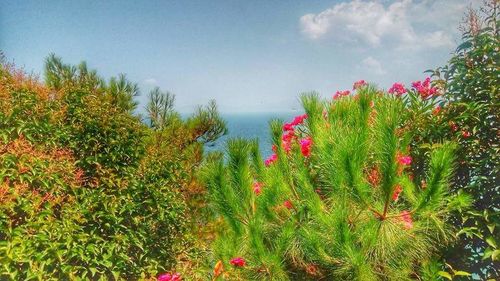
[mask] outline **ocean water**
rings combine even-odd
[[[269,122],[273,119],[281,119],[286,122],[292,121],[293,117],[303,113],[297,112],[288,112],[284,113],[258,113],[222,114],[222,117],[226,120],[228,129],[228,134],[216,141],[214,145],[206,148],[206,152],[217,150],[224,151],[227,140],[233,138],[238,137],[250,139],[255,139],[256,137],[259,141],[259,146],[263,157],[267,157],[272,154],[271,134],[270,131]]]

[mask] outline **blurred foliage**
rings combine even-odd
[[[173,103],[169,108],[169,116],[161,126],[146,126],[133,112],[137,104],[133,99],[138,93],[137,85],[128,81],[121,75],[106,82],[84,63],[74,66],[65,64],[57,57],[51,54],[46,63],[45,84],[40,83],[37,78],[26,74],[3,60],[0,69],[0,280],[128,280],[147,279],[175,267],[180,255],[190,251],[190,222],[194,220],[203,190],[193,176],[202,159],[204,142],[199,136],[209,135],[214,140],[225,133],[225,123],[220,119],[215,105],[211,104],[186,120],[173,111]]]

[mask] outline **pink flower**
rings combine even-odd
[[[298,125],[302,124],[304,120],[308,118],[308,115],[307,114],[303,114],[303,115],[296,116],[292,122],[291,124],[295,126]]]
[[[304,120],[308,118],[307,114],[302,114],[304,115],[301,115],[294,117],[293,121],[289,123],[285,123],[283,126],[283,131],[293,131],[295,126],[303,124]]]
[[[396,185],[394,192],[392,196],[392,200],[395,201],[397,201],[400,195],[403,190],[401,186],[399,185],[400,184]]]
[[[293,207],[293,205],[290,200],[286,200],[285,202],[284,200],[283,206],[288,209],[291,210]]]
[[[276,153],[273,153],[270,157],[265,160],[265,165],[268,167],[275,162],[278,158]]]
[[[350,91],[348,90],[344,90],[346,91],[338,91],[334,94],[333,99],[335,100],[341,98],[341,97],[350,95]]]
[[[246,262],[242,257],[237,257],[232,259],[231,258],[230,262],[233,266],[237,267],[241,267],[245,266]]]
[[[353,90],[356,90],[367,85],[366,81],[364,80],[360,80],[356,82],[353,85]]]
[[[404,212],[401,212],[399,217],[400,219],[403,224],[404,228],[408,230],[412,228],[413,227],[413,223],[411,215],[411,213],[407,211],[402,211]]]
[[[283,148],[287,153],[290,152],[292,144],[292,140],[293,141],[295,137],[295,133],[292,129],[292,131],[288,131],[283,134],[282,137],[282,146]]]
[[[294,130],[294,126],[290,123],[285,123],[283,126],[283,131],[289,131]]]
[[[462,131],[462,136],[465,138],[467,138],[471,136],[471,133],[468,131]]]
[[[389,93],[394,94],[397,96],[400,96],[407,92],[407,91],[405,87],[402,83],[394,83],[390,89],[388,91]]]
[[[260,194],[262,190],[262,183],[258,182],[254,182],[253,186],[253,190],[254,192],[257,196],[260,195]]]
[[[399,155],[397,158],[398,162],[402,165],[410,165],[412,161],[412,157],[411,156],[407,156]]]
[[[416,81],[412,83],[412,86],[415,91],[424,99],[425,99],[432,96],[437,94],[438,88],[430,86],[430,78],[428,77],[423,81]]]
[[[179,281],[183,279],[179,273],[170,274],[172,273],[164,273],[160,275],[159,275],[157,279],[159,281]]]
[[[311,137],[307,137],[305,138],[300,140],[300,145],[302,154],[306,157],[309,157],[311,149],[312,141]]]

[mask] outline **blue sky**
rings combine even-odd
[[[285,112],[298,108],[299,93],[316,90],[325,96],[331,96],[336,90],[349,89],[354,81],[364,79],[388,88],[395,80],[407,83],[424,77],[423,71],[444,64],[459,41],[458,25],[468,4],[480,0],[408,0],[386,1],[380,0],[306,1],[46,1],[2,1],[0,12],[0,49],[8,59],[30,71],[42,74],[44,58],[52,51],[71,64],[84,60],[106,78],[123,72],[141,87],[142,95],[139,99],[143,104],[148,91],[155,85],[176,94],[178,111],[188,112],[211,99],[216,99],[222,112]]]

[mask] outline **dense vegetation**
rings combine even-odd
[[[196,109],[192,115],[183,118],[174,108],[175,96],[158,88],[149,92],[144,116],[137,114],[139,87],[122,75],[105,80],[84,63],[70,66],[54,55],[47,57],[43,82],[1,59],[0,68],[0,280],[213,280],[498,280],[500,276],[500,223],[499,146],[500,73],[498,0],[489,0],[479,12],[469,11],[463,29],[463,40],[446,65],[430,72],[430,77],[407,86],[397,82],[386,91],[360,80],[354,84],[353,91],[338,91],[332,98],[322,99],[316,92],[302,95],[304,114],[287,123],[277,119],[270,122],[273,155],[263,160],[257,140],[233,139],[228,141],[225,151],[204,153],[205,148],[227,132],[214,101]]]
[[[421,273],[426,274],[433,270],[430,258],[437,244],[448,241],[450,233],[445,222],[452,210],[462,207],[462,197],[449,194],[449,182],[454,166],[454,145],[447,143],[440,144],[432,150],[425,174],[426,185],[415,183],[408,148],[411,132],[404,127],[405,118],[401,114],[405,104],[396,96],[383,95],[373,87],[358,83],[355,96],[339,96],[336,100],[322,101],[314,94],[303,96],[302,100],[306,114],[285,125],[278,121],[271,122],[275,153],[263,164],[256,143],[237,139],[228,143],[226,164],[221,155],[213,156],[204,173],[216,209],[224,218],[225,224],[215,244],[215,254],[223,263],[218,274],[226,280],[242,279],[249,280],[410,280]],[[234,258],[245,260],[245,267],[234,263]]]
[[[457,155],[460,155],[453,181],[453,189],[459,192],[469,194],[473,205],[472,209],[463,210],[454,217],[453,223],[457,228],[457,242],[452,246],[445,250],[445,260],[451,268],[473,272],[479,279],[500,278],[500,185],[499,148],[500,98],[499,87],[500,83],[499,52],[500,41],[499,32],[498,1],[490,1],[479,12],[471,10],[467,13],[465,22],[462,27],[463,33],[463,41],[459,46],[447,65],[432,72],[436,83],[443,88],[443,95],[436,99],[428,100],[426,105],[440,108],[433,116],[413,122],[412,129],[418,132],[418,137],[411,146],[422,154],[426,152],[428,143],[433,141],[452,140],[458,143]]]
[[[156,89],[150,93],[150,102],[147,107],[149,126],[133,114],[136,104],[133,98],[138,94],[138,87],[122,75],[106,82],[83,63],[77,66],[66,65],[53,55],[46,60],[45,85],[4,62],[0,68],[0,214],[0,278],[16,280],[38,279],[43,280],[92,279],[96,280],[148,278],[175,266],[179,254],[186,251],[190,217],[185,210],[199,197],[200,188],[193,175],[202,158],[203,144],[213,141],[225,132],[225,124],[219,117],[214,103],[200,108],[189,118],[183,119],[173,109],[174,96]]]
[[[353,86],[358,92],[354,96],[348,91],[339,91],[334,96],[334,101],[319,101],[315,95],[304,95],[303,102],[306,115],[296,117],[293,122],[283,124],[278,120],[271,122],[274,154],[262,165],[255,141],[234,140],[228,143],[225,160],[222,155],[214,155],[208,162],[204,175],[212,196],[213,208],[223,220],[223,226],[214,245],[213,277],[227,280],[296,279],[387,280],[421,279],[426,280],[497,280],[500,276],[500,195],[498,155],[499,99],[500,72],[499,67],[498,1],[488,1],[479,13],[470,9],[463,27],[463,40],[448,64],[431,72],[433,79],[413,82],[410,88],[396,82],[385,94],[359,81]],[[408,155],[405,161],[397,163],[403,153]]]

